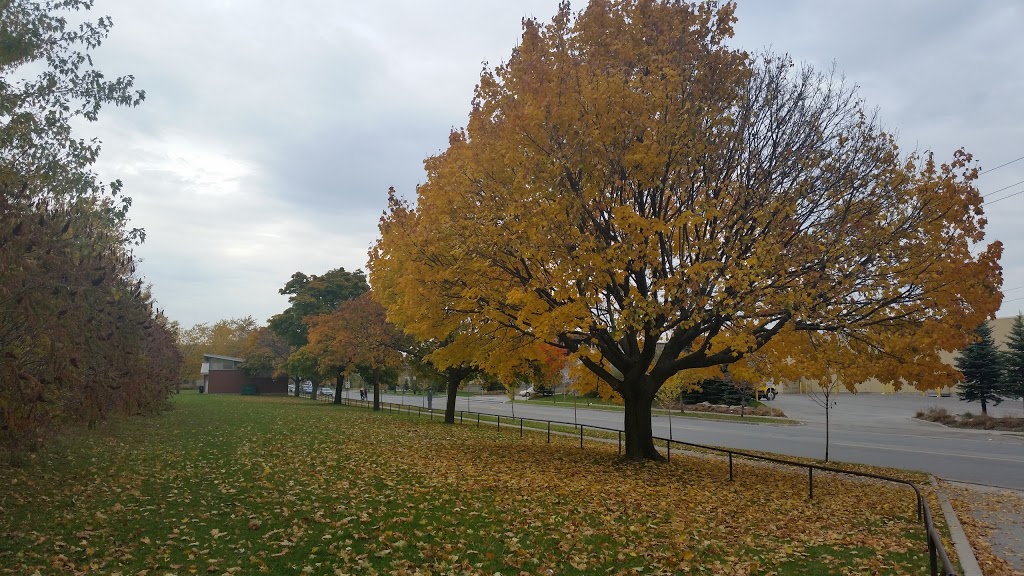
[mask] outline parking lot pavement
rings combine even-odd
[[[933,407],[944,408],[954,414],[968,412],[981,414],[980,404],[964,402],[954,396],[948,397],[926,396],[917,391],[894,394],[862,393],[853,394],[845,392],[833,395],[834,406],[830,417],[832,425],[866,429],[878,428],[912,430],[923,430],[934,425],[914,419],[915,412]],[[810,423],[825,423],[824,407],[810,395],[788,393],[780,395],[768,405],[781,409],[791,418]],[[997,406],[989,406],[989,414],[994,416],[1013,415],[1024,416],[1024,405],[1019,401],[1006,401]]]

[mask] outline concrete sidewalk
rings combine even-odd
[[[941,481],[941,489],[951,500],[957,516],[967,535],[981,569],[985,576],[1024,576],[1024,492],[978,485]],[[965,564],[965,576],[968,568]]]

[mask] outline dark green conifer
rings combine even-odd
[[[981,403],[982,413],[986,415],[988,404],[997,405],[1003,401],[1003,377],[1002,358],[993,341],[991,328],[986,320],[975,331],[977,339],[962,351],[956,361],[956,367],[964,376],[965,380],[959,386],[958,395],[961,400]]]
[[[1003,366],[1004,370],[1003,393],[1007,398],[1015,398],[1024,400],[1024,317],[1019,312],[1014,321],[1007,339],[1008,350],[1003,353]]]

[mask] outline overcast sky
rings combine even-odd
[[[451,127],[464,126],[482,63],[504,61],[518,41],[522,16],[550,19],[558,0],[398,0],[358,1],[336,0],[97,0],[92,15],[109,14],[116,23],[111,36],[96,55],[97,66],[109,76],[132,73],[148,97],[139,109],[105,109],[100,122],[85,126],[80,136],[99,136],[104,143],[98,170],[104,179],[120,178],[133,201],[131,223],[146,230],[148,240],[136,251],[143,261],[140,268],[169,317],[185,325],[251,315],[262,322],[288,305],[278,291],[296,270],[315,275],[336,267],[363,268],[390,185],[409,198],[423,178],[422,159],[443,150]],[[952,0],[790,1],[740,0],[735,46],[754,51],[767,47],[824,68],[834,61],[899,137],[903,149],[931,149],[944,161],[959,147],[967,148],[987,170],[1024,155],[1024,4],[1015,0],[972,1]],[[1024,198],[1023,194],[989,206],[988,237],[1003,241],[1006,298],[999,317],[1024,309]],[[983,175],[978,187],[993,200],[1024,189],[1023,160]]]

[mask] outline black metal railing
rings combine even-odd
[[[814,471],[855,476],[905,485],[914,491],[916,498],[917,519],[924,524],[926,532],[931,576],[958,576],[947,553],[933,521],[929,505],[920,488],[912,481],[888,476],[796,461],[738,450],[692,443],[668,438],[654,437],[655,442],[665,442],[667,457],[671,461],[672,445],[678,445],[727,455],[729,470],[729,481],[734,481],[733,460],[736,456],[806,469],[808,473],[808,498],[814,499]],[[472,420],[475,415],[476,426],[494,423],[500,431],[503,418],[514,427],[517,421],[521,437],[526,429],[533,432],[547,432],[547,443],[551,441],[552,425],[556,426],[555,433],[563,436],[571,434],[564,428],[572,428],[571,436],[579,436],[580,449],[584,447],[585,429],[609,434],[607,438],[591,438],[596,440],[609,441],[617,434],[619,456],[623,448],[623,430],[581,423],[459,410],[455,414],[460,424],[465,423],[466,415]],[[422,417],[425,413],[433,420],[435,413],[444,414],[444,410],[409,404],[400,404],[381,401],[380,408],[384,411],[412,414]],[[361,400],[342,397],[341,404],[372,409],[373,399]],[[320,396],[319,401],[333,401],[333,397]],[[540,427],[524,426],[526,422],[544,425]],[[492,420],[482,421],[481,416]]]

